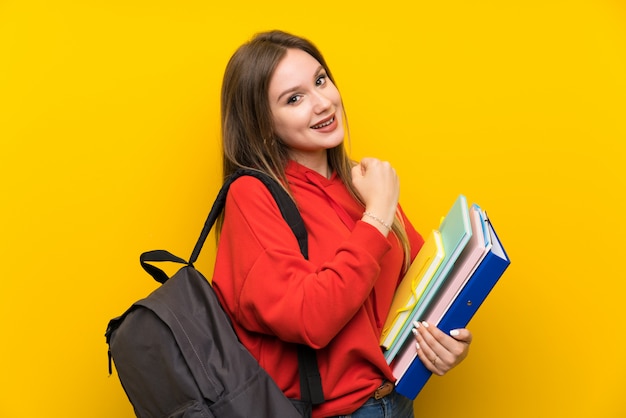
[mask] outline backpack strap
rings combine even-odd
[[[285,190],[270,176],[260,171],[251,169],[239,169],[225,180],[214,202],[188,262],[164,250],[149,251],[141,254],[140,259],[141,266],[159,283],[165,283],[169,276],[163,271],[147,262],[166,261],[185,264],[192,266],[197,260],[204,244],[215,222],[224,208],[228,191],[232,183],[238,178],[244,175],[252,176],[258,179],[268,188],[276,202],[283,217],[290,227],[297,239],[302,254],[308,261],[308,235],[303,221],[295,203]],[[299,343],[297,347],[302,401],[316,405],[324,403],[324,398],[315,349]]]
[[[155,266],[147,263],[152,262],[172,262],[192,266],[197,260],[207,238],[218,217],[224,208],[228,191],[232,183],[238,178],[245,175],[252,176],[260,180],[269,189],[279,208],[283,217],[290,227],[297,239],[301,253],[308,260],[308,245],[307,232],[300,214],[295,203],[287,193],[272,177],[258,170],[246,169],[239,169],[225,180],[214,202],[190,257],[189,262],[165,250],[156,250],[144,252],[140,256],[140,263],[143,269],[158,282],[162,284],[168,280],[169,276],[162,270]]]
[[[317,362],[317,355],[315,349],[303,344],[298,344],[297,348],[298,356],[299,371],[301,390],[301,399],[302,401],[316,405],[322,404],[325,400],[323,392],[319,370]]]
[[[279,208],[283,217],[290,227],[297,239],[302,254],[308,260],[308,248],[307,233],[302,219],[295,203],[283,188],[270,176],[260,171],[251,169],[239,169],[227,178],[219,192],[205,223],[201,233],[189,259],[189,263],[192,264],[196,261],[205,242],[214,224],[225,205],[227,194],[231,184],[238,178],[245,175],[251,176],[257,178],[269,189]]]

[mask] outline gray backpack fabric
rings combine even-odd
[[[220,417],[278,417],[295,418],[310,416],[312,405],[324,402],[314,349],[302,345],[298,346],[302,400],[288,400],[271,378],[239,341],[209,282],[193,265],[217,217],[223,208],[229,185],[242,174],[256,176],[269,188],[277,202],[283,216],[297,236],[303,255],[307,256],[306,230],[295,205],[283,189],[268,176],[253,170],[240,170],[227,180],[220,191],[212,208],[190,259],[186,261],[164,250],[149,251],[140,255],[140,263],[145,270],[162,285],[145,298],[136,302],[123,314],[109,321],[105,335],[109,350],[109,373],[112,373],[112,359],[121,383],[138,417],[205,418]],[[160,269],[149,263],[163,261],[185,264],[171,279]]]

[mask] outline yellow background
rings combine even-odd
[[[190,252],[219,184],[219,88],[226,61],[235,48],[257,31],[278,27],[310,38],[323,50],[342,91],[350,121],[353,157],[375,156],[392,161],[402,178],[402,203],[419,231],[432,229],[460,192],[487,209],[513,263],[469,326],[476,336],[469,358],[445,378],[433,378],[415,401],[418,417],[625,417],[626,359],[624,352],[624,264],[626,151],[626,7],[623,1],[599,0],[427,1],[330,3],[236,1],[0,0],[0,249],[2,272],[0,291],[0,417],[132,417],[132,410],[115,375],[108,377],[104,333],[107,321],[157,286],[138,266],[141,251],[164,247],[184,257]],[[210,276],[213,247],[211,239],[199,267]]]

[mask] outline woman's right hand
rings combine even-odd
[[[394,169],[388,162],[379,160],[374,158],[363,158],[361,162],[352,168],[352,181],[355,188],[363,200],[367,212],[383,221],[388,226],[392,224],[396,213],[399,197],[399,179]],[[389,231],[381,222],[370,216],[364,216],[362,220],[373,225],[386,235]]]

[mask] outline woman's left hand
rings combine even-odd
[[[449,336],[435,326],[424,322],[414,322],[414,326],[413,333],[416,339],[417,355],[429,371],[441,376],[457,365],[467,357],[472,339],[472,335],[470,331],[466,329],[456,329],[451,331]]]

